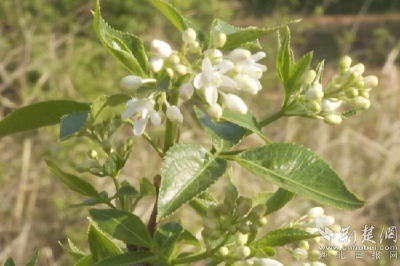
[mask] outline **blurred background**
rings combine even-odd
[[[325,212],[334,216],[338,224],[356,229],[360,238],[363,225],[375,225],[374,237],[379,239],[380,228],[392,225],[400,226],[400,90],[398,53],[400,48],[400,0],[394,0],[197,0],[172,1],[172,3],[206,32],[213,18],[217,17],[237,26],[275,26],[294,19],[303,19],[301,23],[291,25],[293,47],[297,58],[314,49],[313,68],[321,59],[326,59],[326,68],[323,83],[327,84],[336,70],[340,57],[347,54],[356,62],[363,62],[366,66],[366,73],[379,76],[380,85],[371,92],[371,108],[333,128],[317,121],[298,118],[285,118],[265,128],[266,136],[275,141],[294,142],[309,147],[333,166],[354,192],[369,202],[366,207],[350,213],[327,208]],[[68,99],[89,102],[104,94],[114,94],[120,91],[119,80],[129,73],[105,51],[93,30],[90,10],[94,10],[95,0],[1,0],[0,5],[0,119],[15,109],[35,102],[53,99]],[[55,126],[0,139],[0,264],[12,255],[19,266],[25,264],[38,246],[42,248],[39,265],[71,265],[72,262],[57,242],[65,243],[68,237],[84,250],[88,249],[86,243],[87,209],[72,209],[67,206],[83,200],[63,187],[45,166],[43,159],[48,156],[67,171],[72,171],[75,165],[84,161],[87,149],[94,147],[85,139],[73,139],[59,143],[57,139],[59,129]],[[149,4],[142,0],[102,0],[102,15],[113,27],[142,37],[148,47],[152,38],[169,41],[177,50],[181,44],[180,33]],[[279,109],[283,96],[283,90],[278,78],[275,65],[277,38],[274,33],[260,40],[267,57],[264,62],[269,68],[263,78],[263,89],[258,97],[247,97],[246,101],[260,119]],[[158,173],[161,162],[157,156],[142,139],[137,138],[136,147],[121,177],[136,185],[141,177],[151,178]],[[297,197],[281,211],[269,217],[268,230],[276,229],[283,223],[302,215],[316,203]],[[249,196],[261,191],[277,189],[233,164],[233,179],[243,194]],[[184,108],[185,122],[181,142],[196,142],[208,148],[211,143],[194,118],[192,108]],[[389,254],[382,251],[380,260],[372,260],[368,252],[362,260],[354,260],[354,253],[349,253],[345,260],[329,259],[327,265],[400,265],[400,260],[389,260]],[[173,219],[183,215],[183,224],[196,235],[200,229],[200,219],[186,206]],[[87,177],[100,190],[112,191],[112,180]],[[141,203],[137,213],[148,218],[154,198]],[[240,147],[263,144],[257,136],[249,136]],[[287,265],[302,265],[281,252],[277,257]],[[209,191],[214,192],[226,188],[226,176],[216,183]],[[153,126],[152,136],[158,137],[161,130]],[[120,134],[133,134],[127,129]],[[224,196],[213,193],[220,198]]]

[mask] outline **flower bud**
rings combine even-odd
[[[191,53],[196,53],[200,52],[200,44],[196,41],[193,42],[189,44],[189,49]]]
[[[149,67],[152,72],[157,73],[161,70],[164,64],[164,60],[162,58],[158,57],[154,57],[150,59],[149,63]]]
[[[225,45],[227,38],[227,36],[225,34],[222,33],[218,34],[215,38],[213,44],[214,42],[214,47],[219,48],[219,47],[223,47]]]
[[[225,195],[224,203],[230,206],[234,205],[234,204],[236,200],[236,196],[235,192],[231,190],[227,190],[226,194]]]
[[[171,47],[166,43],[162,41],[158,40],[153,40],[151,43],[151,51],[157,56],[161,58],[168,58],[172,53]]]
[[[318,260],[320,256],[320,252],[319,251],[314,249],[314,251],[313,249],[310,253],[310,258],[313,260]]]
[[[304,250],[308,250],[310,247],[308,241],[302,240],[299,245],[300,248]]]
[[[360,80],[361,74],[360,72],[356,71],[353,72],[352,71],[348,78],[348,81],[351,82],[358,82]]]
[[[246,114],[248,110],[246,105],[243,100],[239,97],[233,94],[227,94],[223,95],[224,98],[224,102],[227,108],[235,112],[242,114]]]
[[[237,230],[237,226],[235,225],[231,225],[229,229],[229,234],[234,235],[236,234]]]
[[[127,148],[128,150],[133,148],[134,144],[134,139],[133,138],[129,138],[127,141]]]
[[[268,221],[266,217],[261,217],[257,220],[256,224],[257,222],[257,226],[261,227],[267,225]]]
[[[358,80],[354,85],[356,88],[361,89],[365,88],[365,84],[364,81],[360,80]]]
[[[251,252],[250,248],[246,246],[240,246],[235,249],[235,253],[237,257],[238,258],[242,260],[246,259],[250,254]]]
[[[80,173],[88,172],[90,169],[91,168],[89,164],[83,163],[77,165],[76,166],[75,170]]]
[[[228,205],[226,204],[219,204],[217,208],[218,208],[218,213],[221,215],[225,215],[229,214],[230,210]]]
[[[223,231],[228,231],[230,227],[232,224],[232,218],[230,217],[226,217],[226,219],[222,222],[220,224],[220,230]]]
[[[219,120],[221,117],[223,112],[221,106],[217,103],[212,105],[207,109],[207,112],[211,118],[215,120]]]
[[[253,266],[282,266],[284,265],[275,260],[267,258],[261,258],[263,259],[257,258],[254,261],[254,262]]]
[[[309,101],[311,102],[307,102],[306,107],[309,110],[313,112],[319,113],[322,109],[321,104],[320,106],[319,102],[315,101]]]
[[[325,266],[327,265],[321,262],[315,261],[317,262],[313,262],[312,261],[311,266]]]
[[[229,59],[235,63],[237,63],[246,60],[251,57],[251,52],[247,50],[238,48],[239,49],[235,49],[228,55]]]
[[[89,150],[87,153],[88,157],[91,159],[96,159],[98,157],[98,153],[94,150]]]
[[[194,92],[194,88],[192,84],[190,83],[184,83],[180,88],[180,98],[183,100],[189,100],[192,96]]]
[[[120,84],[122,88],[129,90],[133,90],[133,91],[139,88],[142,84],[142,78],[138,76],[130,75],[131,76],[127,76],[121,79]]]
[[[322,99],[324,95],[323,91],[314,89],[312,89],[308,90],[305,94],[305,98],[309,101],[313,101]]]
[[[105,139],[105,140],[102,141],[102,146],[103,150],[107,153],[110,153],[112,149],[112,144],[110,140]]]
[[[172,79],[174,77],[174,73],[172,69],[170,68],[166,68],[166,71],[170,78]]]
[[[212,219],[213,218],[218,218],[219,216],[219,214],[217,212],[217,206],[215,205],[211,205],[207,210],[207,217]]]
[[[336,233],[340,233],[341,229],[341,226],[337,224],[334,224],[330,229]]]
[[[191,28],[189,28],[183,32],[182,35],[182,39],[185,43],[189,44],[195,41],[196,39],[196,31]]]
[[[253,223],[249,225],[250,230],[250,234],[254,234],[255,235],[257,234],[259,230],[259,226],[257,224]]]
[[[252,203],[250,199],[246,199],[244,200],[238,204],[237,213],[239,217],[246,215],[248,213],[252,206]]]
[[[322,110],[327,112],[331,111],[335,111],[336,109],[340,107],[342,102],[339,100],[333,101],[336,99],[332,99],[330,100],[324,99],[322,102]]]
[[[378,78],[375,76],[371,76],[373,75],[365,77],[363,79],[364,85],[366,88],[375,87],[378,85]]]
[[[305,260],[308,256],[308,254],[306,250],[299,248],[295,248],[297,249],[293,250],[292,254],[295,258]]]
[[[328,227],[334,224],[335,219],[331,216],[321,216],[316,218],[311,222],[310,226],[317,228],[323,228]]]
[[[208,230],[213,231],[217,230],[219,226],[218,222],[214,219],[213,219],[208,218],[203,221],[203,227]]]
[[[368,99],[369,99],[369,93],[365,91],[361,91],[359,94],[360,96],[365,98]]]
[[[304,81],[303,79],[304,84],[311,84],[314,80],[316,76],[316,72],[313,70],[309,70],[304,77]]]
[[[247,243],[248,239],[248,234],[246,234],[238,233],[236,237],[236,244],[239,246],[243,246]]]
[[[119,154],[123,154],[124,153],[126,148],[126,144],[124,140],[118,140],[115,144],[115,148],[117,153]]]
[[[187,74],[187,70],[186,66],[182,65],[183,64],[178,64],[175,68],[175,72],[180,76],[186,75]]]
[[[352,100],[352,104],[356,109],[361,110],[367,110],[370,106],[370,101],[364,97],[358,96]]]
[[[353,72],[358,72],[361,76],[364,73],[365,69],[364,65],[360,63],[350,68],[349,71],[355,73]]]
[[[346,96],[350,97],[348,98],[353,98],[358,96],[359,92],[356,88],[349,88],[345,93],[346,93]]]
[[[339,125],[342,121],[342,120],[341,116],[333,114],[331,114],[324,117],[324,122],[331,125]]]
[[[210,49],[206,51],[205,52],[205,56],[209,58],[213,64],[220,64],[223,60],[223,55],[221,51],[217,49]]]
[[[349,56],[344,56],[341,60],[339,64],[340,69],[344,71],[345,70],[346,70],[351,66],[352,60]]]
[[[324,214],[324,209],[320,207],[313,207],[315,208],[311,208],[308,212],[309,213],[307,213],[309,217],[313,219],[321,216]]]
[[[265,214],[267,210],[267,206],[264,204],[259,204],[253,208],[252,212],[255,212],[259,217]]]
[[[181,124],[183,121],[183,117],[181,113],[181,112],[177,106],[170,106],[167,108],[166,115],[170,121],[171,120],[174,123]]]
[[[205,239],[209,238],[211,235],[211,231],[206,229],[203,229],[201,232],[202,237]]]
[[[173,54],[169,57],[168,61],[173,65],[176,65],[180,63],[180,59],[178,55],[177,54]]]
[[[211,239],[216,240],[218,240],[221,236],[221,235],[220,231],[216,231],[218,230],[214,231],[211,233]]]
[[[248,234],[250,232],[250,228],[249,225],[245,224],[241,224],[238,229],[242,234]]]
[[[229,249],[226,247],[224,246],[220,248],[219,251],[222,257],[223,256],[224,257],[228,255],[229,253]]]

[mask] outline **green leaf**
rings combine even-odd
[[[71,239],[68,239],[69,247],[71,248],[69,248],[65,246],[60,242],[58,242],[61,247],[73,258],[76,263],[78,261],[87,255],[82,251],[77,248],[70,240]]]
[[[195,30],[196,32],[197,37],[196,37],[198,42],[203,46],[203,45],[205,41],[205,37],[203,33],[199,30],[199,28],[190,21],[183,16],[177,9],[170,4],[162,0],[149,0],[150,3],[155,7],[181,32],[185,31],[186,29],[191,28]]]
[[[118,191],[112,198],[117,198],[121,196],[133,196],[135,197],[139,195],[139,192],[133,187],[128,185],[121,187]]]
[[[157,220],[159,221],[172,213],[212,185],[221,176],[225,173],[227,166],[227,161],[219,158],[214,158],[212,154],[200,146],[188,144],[179,144],[172,147],[166,154],[161,170],[162,174],[158,205],[158,215]]]
[[[277,211],[283,207],[294,198],[295,194],[293,192],[286,190],[282,188],[278,188],[278,189],[266,202],[267,209],[267,213],[266,214],[268,215]]]
[[[14,261],[10,256],[5,263],[4,266],[16,266]]]
[[[111,257],[98,263],[94,264],[96,266],[129,266],[147,262],[154,262],[159,258],[151,252],[147,251],[139,251],[135,252],[131,252],[122,254],[117,256]]]
[[[359,208],[364,206],[365,202],[356,197],[352,192],[350,192],[344,183],[336,173],[321,159],[315,154],[308,149],[300,145],[283,143],[275,143],[263,147],[247,150],[241,153],[236,157],[236,161],[247,170],[280,187],[308,198],[321,203],[341,209],[349,210]]]
[[[316,69],[316,73],[315,82],[320,83],[322,83],[322,77],[324,70],[324,60],[323,60],[317,65]]]
[[[53,125],[60,123],[62,117],[70,113],[88,110],[90,109],[89,104],[63,100],[50,101],[38,103],[20,108],[16,110],[0,122],[0,138],[16,133]]]
[[[108,194],[106,191],[103,191],[99,193],[100,197],[105,200],[100,200],[97,198],[90,198],[80,203],[76,204],[72,204],[68,207],[75,208],[80,207],[93,206],[98,204],[102,204],[106,202],[108,200],[108,201],[111,199],[108,199]]]
[[[261,204],[265,204],[270,197],[275,193],[273,192],[261,192],[252,197],[252,205],[253,207],[258,205]]]
[[[108,120],[113,119],[116,117],[120,117],[123,112],[124,112],[126,108],[126,102],[133,98],[129,95],[123,94],[117,94],[109,96],[104,96],[100,97],[93,102],[91,107],[89,119],[88,121],[89,125],[97,124]]]
[[[90,266],[94,265],[92,263],[92,255],[86,255],[86,256],[82,258],[78,261],[76,262],[74,266]]]
[[[304,77],[307,72],[308,72],[313,56],[313,52],[310,52],[303,56],[303,58],[301,59],[296,63],[290,67],[289,76],[289,78],[285,84],[285,88],[287,92],[288,95],[291,95],[299,90],[303,82]]]
[[[54,163],[47,159],[45,159],[46,164],[47,164],[50,169],[58,178],[62,184],[70,190],[89,197],[96,198],[104,202],[104,200],[92,185],[84,180],[74,175],[64,172],[55,165]]]
[[[233,111],[226,108],[225,108],[222,115],[221,119],[228,121],[239,126],[247,129],[255,133],[260,136],[263,140],[267,140],[269,142],[268,140],[262,132],[255,117],[251,111],[252,110],[248,110],[248,111],[245,115],[237,113]]]
[[[225,122],[215,123],[196,106],[194,109],[197,117],[205,131],[209,134],[213,141],[213,145],[217,151],[227,151],[238,144],[245,136],[247,131],[246,129],[235,124],[229,122]]]
[[[290,43],[290,31],[288,26],[286,29],[286,34],[284,38],[282,45],[281,43],[280,45],[277,56],[277,67],[279,76],[283,84],[285,85],[285,84],[289,78],[290,68],[292,64],[291,56]]]
[[[61,118],[60,134],[59,139],[63,140],[72,136],[83,128],[84,128],[86,121],[89,115],[89,111],[83,111],[81,112],[77,112],[69,114]]]
[[[225,34],[227,36],[227,40],[224,46],[219,49],[228,50],[232,50],[236,48],[251,48],[262,49],[257,39],[259,38],[276,31],[281,28],[287,25],[287,24],[281,26],[269,28],[261,28],[255,27],[239,28],[231,25],[219,19],[215,19],[211,26],[209,42],[209,47],[213,46],[214,39],[221,33]]]
[[[90,251],[92,255],[92,262],[95,263],[103,260],[109,257],[118,255],[123,253],[121,251],[116,244],[103,233],[101,232],[91,223],[89,227],[88,236],[88,240]]]
[[[166,257],[169,258],[171,255],[184,229],[183,228],[180,223],[176,222],[170,222],[165,224],[158,228],[157,229],[154,235],[154,240],[157,246],[159,251]]]
[[[114,238],[137,246],[142,247],[153,248],[154,244],[150,235],[146,227],[143,223],[140,218],[133,214],[126,212],[118,210],[110,209],[91,209],[90,214],[94,221],[100,229]]]
[[[306,231],[296,228],[287,228],[283,229],[279,229],[268,233],[263,237],[259,240],[253,243],[251,247],[270,247],[281,246],[295,242],[316,237],[320,234],[313,235],[315,234],[312,234],[306,232]]]
[[[99,0],[98,0],[96,6],[94,17],[93,25],[95,30],[101,41],[107,50],[127,68],[130,72],[136,75],[142,76],[142,77],[149,73],[148,68],[148,62],[143,43],[141,39],[133,35],[115,30],[108,25],[101,17],[100,6]]]
[[[142,178],[140,181],[140,193],[141,197],[150,196],[156,196],[156,188],[154,184],[149,180],[146,178]]]
[[[198,214],[202,217],[204,218],[207,217],[207,212],[208,208],[212,205],[217,205],[218,203],[218,201],[208,192],[206,191],[200,194],[195,198],[190,201],[189,204],[196,212]]]
[[[348,118],[357,114],[357,110],[355,109],[351,109],[351,110],[344,112],[341,114],[344,118]]]
[[[193,234],[188,231],[184,229],[181,234],[179,238],[179,240],[183,240],[187,244],[195,246],[201,249],[202,247],[201,243],[200,242]]]
[[[39,255],[40,250],[38,249],[37,248],[33,256],[29,262],[26,266],[32,266],[36,265],[38,261]]]

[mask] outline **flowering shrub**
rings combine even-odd
[[[275,248],[282,246],[295,258],[307,264],[308,259],[317,260],[316,249],[309,252],[309,238],[321,242],[317,229],[335,225],[333,217],[324,215],[322,207],[313,208],[304,216],[264,235],[258,235],[260,228],[267,227],[267,216],[279,210],[297,194],[319,203],[350,211],[366,204],[350,192],[338,175],[322,160],[310,150],[299,145],[287,143],[272,143],[261,129],[284,116],[297,116],[322,120],[328,124],[335,125],[370,107],[369,92],[379,82],[375,76],[363,76],[364,68],[362,64],[352,65],[350,57],[344,57],[339,63],[339,72],[325,89],[322,85],[324,62],[319,63],[315,70],[311,70],[312,53],[307,54],[296,62],[290,46],[290,32],[287,25],[274,28],[237,28],[216,18],[207,36],[169,4],[160,0],[148,0],[157,8],[182,32],[183,48],[177,52],[165,41],[153,40],[147,53],[143,41],[134,35],[114,30],[101,18],[99,1],[94,12],[94,28],[105,48],[132,73],[122,79],[120,84],[125,93],[101,97],[90,104],[67,101],[53,101],[40,103],[17,110],[0,123],[0,136],[60,123],[60,140],[76,137],[90,138],[100,148],[88,151],[86,162],[77,164],[75,171],[110,178],[115,185],[115,195],[109,195],[105,192],[98,192],[93,185],[74,174],[64,172],[52,161],[46,160],[47,165],[67,188],[86,197],[83,202],[74,206],[90,207],[90,223],[88,232],[89,254],[84,253],[71,242],[65,249],[79,265],[188,265],[200,261],[204,265],[236,265],[273,266],[282,265],[275,256]],[[257,119],[239,95],[245,92],[255,96],[263,87],[259,80],[267,69],[260,61],[266,56],[257,38],[278,31],[282,28],[287,30],[277,54],[277,69],[285,91],[285,98],[280,111],[261,120]],[[231,180],[222,203],[218,201],[206,190],[227,172],[229,161],[236,162],[250,172],[279,187],[275,192],[263,192],[251,198],[243,197]],[[163,160],[162,169],[152,182],[145,178],[141,180],[139,189],[131,186],[128,180],[120,180],[119,175],[134,147],[134,137],[143,137]],[[179,144],[180,125],[186,121],[179,107],[179,102],[191,100],[198,103],[194,108],[196,117],[213,142],[210,151],[196,144]],[[166,218],[186,204],[190,205],[203,219],[202,240],[197,238],[176,221],[166,222]],[[154,210],[146,226],[143,220],[134,214],[137,204],[145,197],[155,197]],[[245,137],[255,132],[265,143],[262,147],[240,150],[233,150]],[[166,126],[163,146],[146,132],[149,120],[155,126]],[[116,139],[116,133],[122,127],[132,127],[133,135],[127,139]],[[184,246],[193,246],[192,252],[182,252]],[[113,239],[122,241],[124,246],[115,243]],[[325,265],[314,260],[311,265]],[[107,208],[92,208],[96,204]],[[347,109],[339,110],[346,103]]]

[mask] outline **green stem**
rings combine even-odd
[[[121,188],[121,185],[119,181],[117,176],[112,176],[112,177],[116,190],[117,193]],[[116,198],[116,203],[117,203],[116,205],[123,209],[124,206],[122,206],[122,203],[119,198]]]
[[[161,158],[163,157],[163,153],[162,149],[155,144],[151,139],[149,135],[148,136],[147,132],[144,132],[142,135],[148,142],[156,151],[160,156]]]
[[[277,120],[285,115],[283,111],[281,110],[273,114],[259,122],[259,126],[262,128],[273,122]]]
[[[164,150],[164,155],[169,149],[169,148],[173,146],[174,144],[175,135],[176,131],[176,127],[174,123],[168,119],[167,120],[165,133]],[[179,100],[179,90],[176,90],[171,93],[171,94],[169,102],[170,105],[177,105]]]

